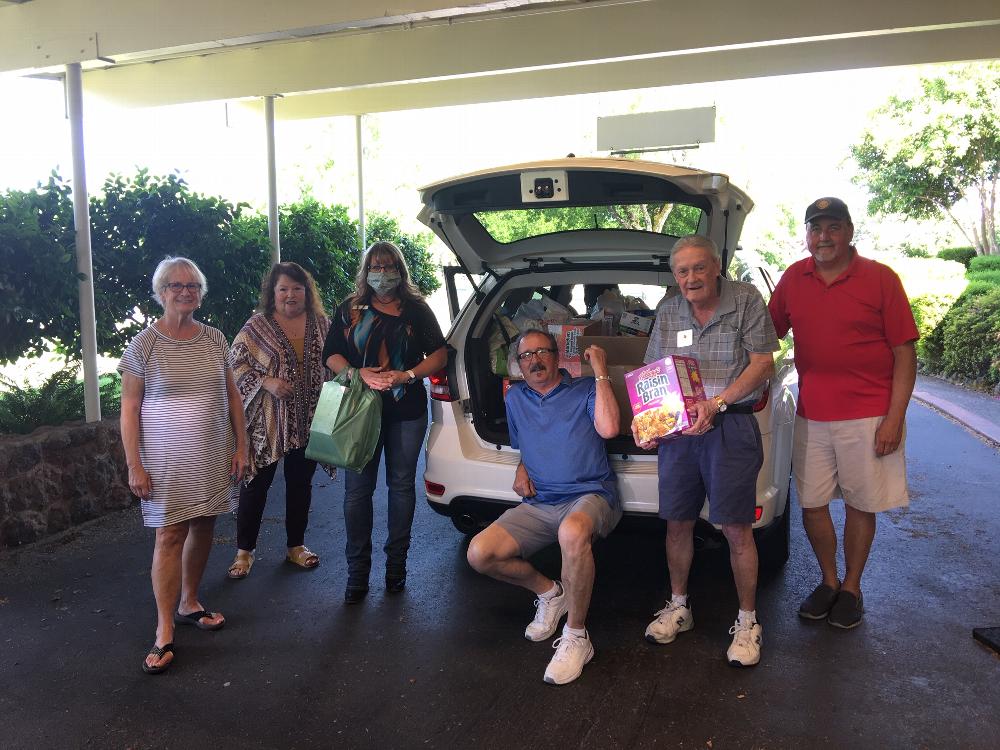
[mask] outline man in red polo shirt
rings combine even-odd
[[[806,210],[807,247],[811,256],[792,264],[784,273],[768,305],[779,339],[792,329],[800,388],[794,436],[793,467],[806,531],[822,572],[822,581],[802,603],[798,614],[807,619],[825,619],[838,628],[854,628],[864,616],[861,579],[875,534],[877,512],[909,504],[903,443],[905,435],[904,417],[915,381],[917,328],[899,277],[889,267],[859,255],[852,243],[854,229],[847,206],[835,197],[817,199]],[[830,500],[843,497],[846,513],[843,541],[846,571],[842,582],[838,575],[836,557],[837,537],[829,511]]]

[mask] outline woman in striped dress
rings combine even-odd
[[[228,364],[228,345],[222,333],[193,319],[207,288],[206,278],[195,264],[184,257],[164,258],[152,276],[153,297],[163,307],[163,315],[130,342],[117,369],[122,373],[121,431],[127,462],[130,489],[140,498],[145,526],[156,528],[151,575],[158,619],[155,642],[142,663],[142,670],[153,675],[165,671],[173,661],[174,624],[191,625],[203,630],[219,630],[226,622],[221,613],[207,611],[198,599],[198,590],[211,548],[215,517],[235,509],[236,487],[247,467],[246,431],[241,400]]]

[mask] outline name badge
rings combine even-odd
[[[691,328],[686,330],[678,331],[677,336],[677,346],[678,348],[691,346],[693,342],[693,332]]]

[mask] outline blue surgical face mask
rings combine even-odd
[[[399,286],[401,279],[401,275],[395,271],[373,272],[368,272],[367,279],[367,283],[377,295],[384,296],[394,291]]]

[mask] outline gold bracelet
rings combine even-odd
[[[595,382],[599,382],[604,381],[611,382],[611,377],[607,375],[602,375],[604,376],[596,376],[595,378]]]

